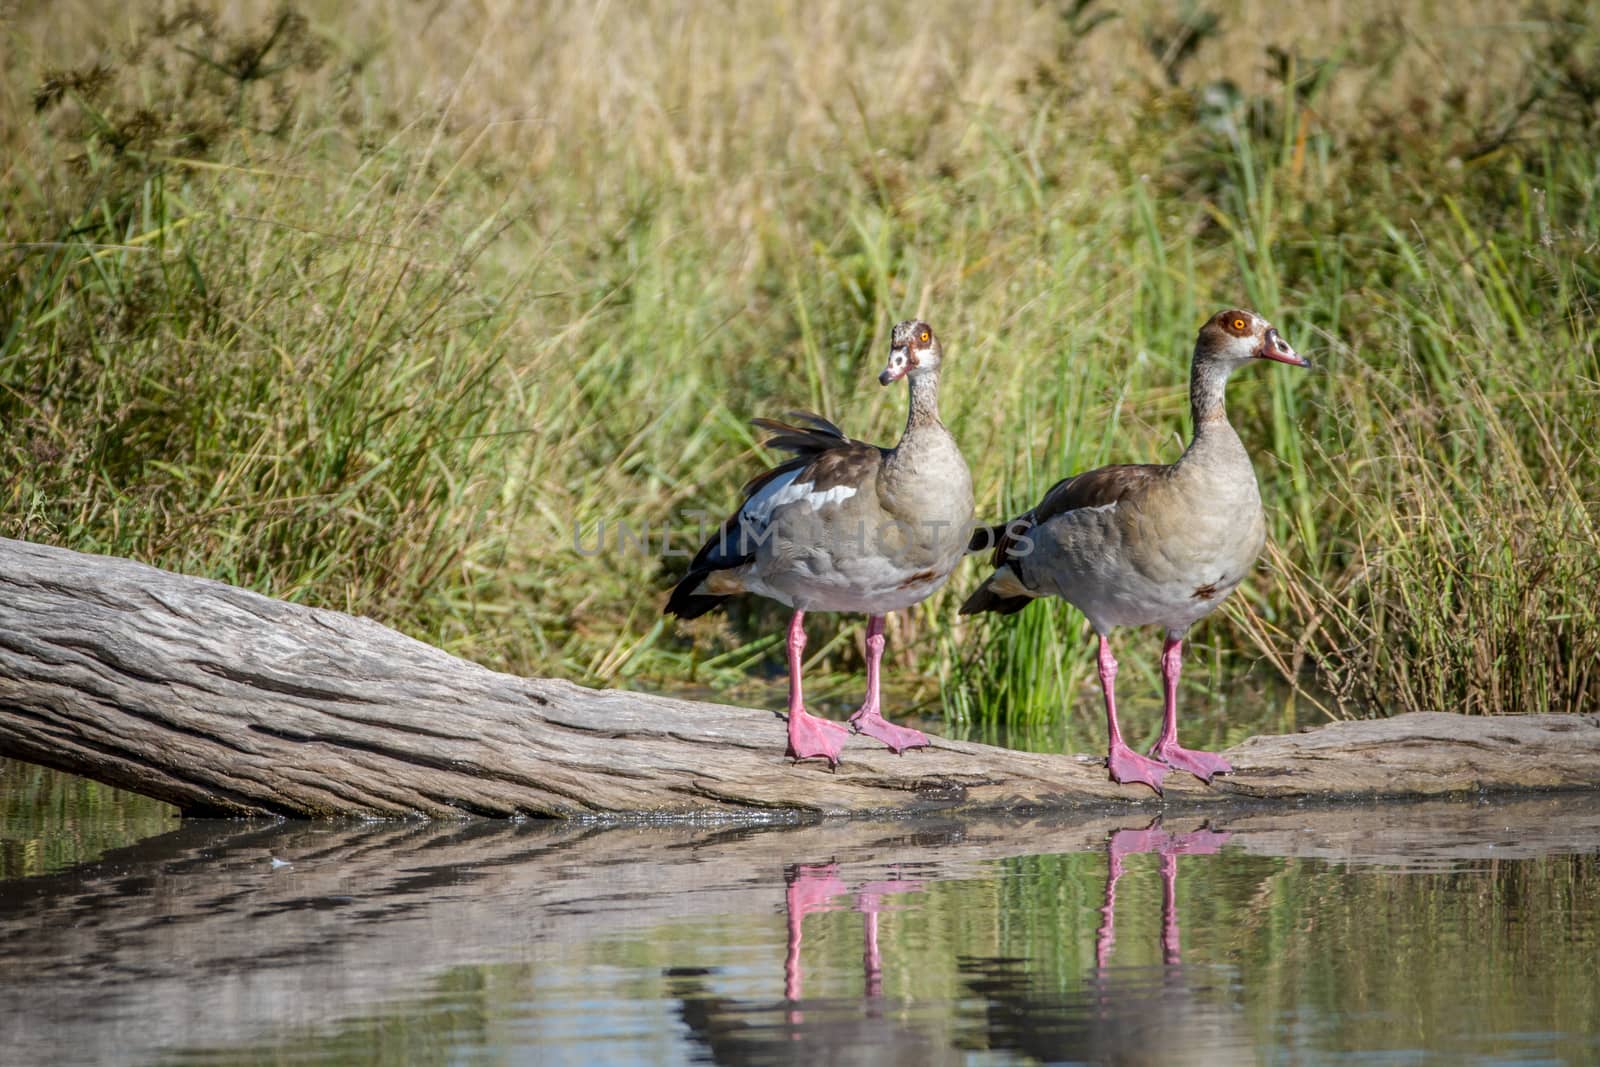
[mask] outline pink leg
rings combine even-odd
[[[787,755],[797,761],[810,758],[826,758],[832,766],[837,766],[842,745],[847,732],[844,725],[811,715],[804,710],[801,677],[801,657],[806,644],[803,622],[804,611],[796,610],[789,629],[788,646],[790,673],[790,694],[788,710],[788,742]]]
[[[856,731],[879,740],[898,755],[908,748],[923,747],[929,744],[927,737],[919,731],[890,724],[882,717],[880,709],[880,663],[885,644],[883,615],[872,615],[869,620],[867,639],[867,697],[863,705],[849,720]]]
[[[1207,782],[1211,781],[1214,775],[1231,773],[1232,766],[1221,756],[1207,752],[1186,750],[1177,743],[1176,709],[1177,689],[1181,666],[1182,639],[1168,636],[1163,649],[1162,664],[1165,697],[1163,728],[1157,741],[1150,751],[1150,755],[1173,768],[1190,773]]]
[[[1168,770],[1162,764],[1132,751],[1123,740],[1117,720],[1114,691],[1117,663],[1111,652],[1107,638],[1102,634],[1099,639],[1099,671],[1107,712],[1109,736],[1109,745],[1107,763],[1112,780],[1121,784],[1142,783],[1161,793],[1163,779]]]

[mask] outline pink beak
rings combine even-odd
[[[886,386],[902,378],[907,374],[911,364],[907,347],[902,346],[892,348],[888,364],[879,377],[880,384]]]
[[[1258,358],[1262,358],[1302,367],[1310,367],[1310,362],[1296,352],[1278,333],[1275,328],[1268,327],[1261,346],[1254,354]]]

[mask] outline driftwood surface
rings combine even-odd
[[[283,602],[210,580],[182,576],[128,561],[0,538],[0,753],[117,785],[172,803],[187,814],[326,816],[601,816],[785,818],[915,812],[1227,805],[1251,801],[1435,796],[1509,790],[1592,789],[1600,785],[1600,716],[1466,717],[1438,712],[1328,725],[1302,734],[1253,738],[1227,753],[1238,772],[1209,786],[1182,774],[1171,775],[1165,796],[1108,781],[1103,764],[1085,757],[1025,753],[937,738],[929,748],[897,757],[863,737],[850,739],[839,770],[784,759],[784,726],[776,713],[505,675],[465,661],[366,619]]]
[[[656,926],[767,916],[781,930],[787,874],[801,865],[834,865],[843,888],[913,878],[919,883],[994,877],[996,860],[1104,849],[1112,832],[1149,827],[1150,813],[1053,813],[827,821],[798,826],[587,826],[571,822],[266,822],[199,820],[63,872],[0,884],[0,1035],[10,1063],[151,1063],[182,1049],[220,1049],[338,1026],[343,1020],[414,1011],[417,996],[457,968],[562,959],[573,947]],[[1225,836],[1228,850],[1415,871],[1592,850],[1600,832],[1600,798],[1590,795],[1504,797],[1490,802],[1428,802],[1167,815],[1159,828],[1176,836],[1204,829]],[[772,974],[783,971],[782,934],[776,930]]]

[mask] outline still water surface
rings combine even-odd
[[[716,825],[601,829],[533,824],[293,824],[174,821],[160,805],[37,769],[0,761],[0,1056],[6,1063],[809,1063],[1563,1064],[1600,1062],[1600,798],[1565,797],[1147,819],[1107,815],[901,821],[735,829]]]

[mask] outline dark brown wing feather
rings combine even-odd
[[[806,412],[790,412],[787,417],[802,425],[765,418],[752,419],[752,424],[770,434],[763,443],[768,448],[792,453],[797,458],[788,460],[750,480],[743,489],[741,506],[776,476],[804,467],[800,480],[812,483],[817,490],[823,491],[842,484],[854,484],[863,480],[873,464],[881,460],[883,449],[849,438],[836,426],[821,416]]]
[[[821,416],[806,412],[791,412],[786,415],[792,422],[760,417],[752,419],[752,425],[768,434],[763,443],[767,448],[791,453],[796,456],[809,457],[843,446],[860,443],[851,440],[835,425]]]
[[[792,457],[754,476],[742,487],[740,504],[696,554],[685,577],[676,584],[664,612],[690,619],[711,610],[727,597],[696,593],[698,587],[711,572],[741,566],[753,556],[754,549],[746,545],[738,520],[746,504],[774,480],[799,469],[801,481],[811,482],[818,492],[863,480],[871,464],[880,462],[882,449],[849,438],[831,421],[809,412],[789,412],[789,422],[757,417],[751,423],[769,435],[763,442],[767,448],[793,453]]]
[[[1033,509],[999,528],[991,565],[999,567],[1007,561],[1011,547],[1032,528],[1055,517],[1077,509],[1099,507],[1114,503],[1152,481],[1164,476],[1171,468],[1166,464],[1126,464],[1107,466],[1080,473],[1062,480],[1049,489]]]

